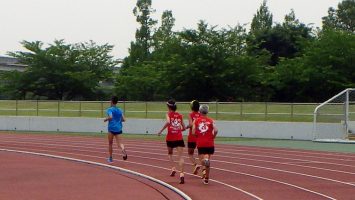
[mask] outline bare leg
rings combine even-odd
[[[177,147],[177,154],[178,158],[179,166],[180,173],[184,173],[184,160],[182,156],[183,152],[183,147]]]
[[[208,179],[209,179],[210,165],[210,159],[211,155],[209,154],[204,154],[203,157],[203,161],[202,161],[204,166],[206,170],[206,174],[205,178]]]
[[[177,147],[177,153],[179,166],[180,174],[180,184],[184,184],[184,160],[182,156],[183,152],[183,147]]]
[[[189,158],[191,162],[193,165],[197,165],[199,163],[197,163],[195,158],[194,155],[194,148],[188,148],[188,152]]]
[[[111,163],[113,162],[113,138],[114,136],[110,131],[107,136],[108,136],[108,148],[109,156],[107,160],[110,164]]]
[[[126,160],[127,158],[127,154],[125,150],[124,144],[122,142],[122,137],[119,133],[118,135],[115,135],[116,142],[119,149],[120,148],[121,150],[123,155],[123,159]]]
[[[113,158],[112,157],[113,151],[113,146],[112,148],[113,144],[113,139],[114,135],[113,134],[109,132],[108,135],[108,140],[109,148],[108,149],[109,153],[109,157]]]
[[[120,148],[122,151],[125,150],[124,145],[122,142],[122,137],[120,134],[118,135],[113,136],[115,137],[118,148]]]
[[[175,176],[176,170],[175,163],[173,159],[173,148],[168,147],[168,157],[172,167],[172,170],[170,176]]]

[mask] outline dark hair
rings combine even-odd
[[[171,99],[167,101],[167,104],[168,108],[174,111],[176,111],[177,108],[176,103],[174,99]]]
[[[191,110],[192,110],[196,112],[200,111],[199,110],[199,106],[200,107],[199,101],[195,100],[193,100],[193,102],[192,100],[190,104]]]
[[[117,96],[113,96],[111,97],[111,101],[113,104],[117,104],[118,100],[118,97]]]

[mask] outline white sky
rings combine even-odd
[[[65,41],[71,43],[82,42],[92,40],[100,44],[108,43],[115,46],[113,52],[114,58],[122,58],[128,54],[127,50],[132,40],[134,40],[135,31],[138,26],[132,12],[137,0],[0,0],[1,11],[0,12],[0,55],[4,55],[9,51],[24,51],[19,42],[23,40],[33,41],[38,40],[47,43],[51,43],[56,39],[65,39]],[[172,10],[176,21],[175,30],[182,30],[182,28],[195,28],[197,23],[201,19],[212,25],[217,25],[220,27],[233,26],[239,23],[242,24],[250,23],[253,17],[263,0],[153,0],[153,8],[157,10],[153,17],[160,20],[160,16],[164,10]],[[284,17],[291,9],[295,10],[296,16],[302,23],[309,24],[313,23],[314,26],[321,27],[321,18],[327,15],[327,11],[329,7],[336,7],[341,0],[268,0],[267,4],[274,17],[274,22],[282,22]]]

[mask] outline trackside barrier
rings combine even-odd
[[[216,124],[219,130],[219,136],[230,137],[261,138],[280,139],[313,140],[313,123],[309,122],[266,122],[244,121],[227,121],[217,120]],[[67,132],[90,133],[107,133],[107,123],[103,123],[103,118],[66,117],[10,117],[0,116],[0,130],[9,131],[33,131],[56,132]],[[148,134],[156,134],[163,125],[165,121],[162,119],[130,119],[129,117],[123,125],[123,133]],[[322,123],[322,129],[330,134],[339,129],[339,124],[333,123]],[[186,135],[188,132],[186,131],[182,134]]]

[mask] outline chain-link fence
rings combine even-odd
[[[210,106],[210,117],[218,120],[245,121],[298,121],[311,122],[313,119],[313,111],[318,104],[306,103],[285,103],[263,102],[201,102]],[[44,101],[40,100],[36,101],[30,100],[0,100],[0,115],[5,116],[42,116],[65,117],[104,117],[106,114],[106,110],[111,104],[106,101]],[[125,116],[129,118],[142,118],[163,119],[167,110],[165,102],[152,102],[130,101],[120,101],[117,106],[123,109]],[[181,113],[186,117],[190,110],[190,106],[189,102],[177,102],[178,109],[177,111]]]

